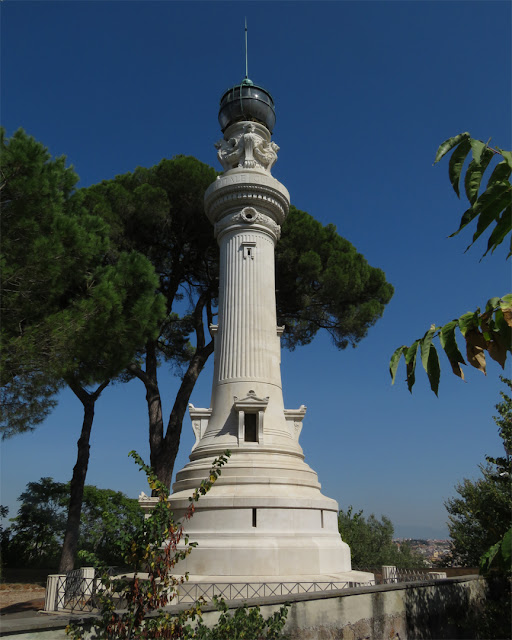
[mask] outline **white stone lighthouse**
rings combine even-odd
[[[305,462],[299,439],[307,407],[284,409],[280,365],[280,337],[284,328],[277,326],[276,315],[274,250],[289,207],[289,191],[270,174],[280,148],[270,139],[275,120],[274,103],[269,93],[247,79],[228,90],[221,99],[219,119],[224,138],[216,144],[219,159],[225,171],[208,189],[205,195],[205,211],[214,228],[220,251],[220,287],[218,325],[210,327],[215,337],[214,375],[210,408],[189,407],[196,440],[188,463],[177,475],[170,498],[175,515],[179,516],[188,507],[190,494],[208,474],[213,459],[229,449],[232,455],[211,491],[197,502],[196,512],[186,528],[189,539],[199,543],[189,557],[177,565],[177,572],[189,571],[191,580],[215,582],[348,580],[365,581],[373,575],[351,571],[350,549],[337,532],[337,502],[321,494],[317,475]]]

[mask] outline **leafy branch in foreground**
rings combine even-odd
[[[191,497],[189,506],[181,523],[176,523],[173,516],[167,487],[159,481],[151,468],[147,466],[136,452],[132,451],[130,455],[147,475],[148,483],[158,501],[150,515],[126,547],[126,563],[135,569],[135,573],[130,576],[113,577],[109,575],[106,567],[102,566],[101,587],[98,595],[100,614],[99,619],[68,626],[67,633],[75,640],[80,640],[92,630],[95,638],[121,640],[131,638],[182,638],[186,622],[201,614],[197,603],[186,610],[171,616],[161,610],[176,596],[179,586],[187,579],[187,575],[177,578],[170,573],[178,561],[186,558],[197,544],[188,540],[184,533],[184,525],[193,515],[196,501],[208,492],[221,474],[221,468],[227,463],[230,451],[214,460],[208,478],[202,481]],[[124,610],[116,610],[121,602],[126,604]]]
[[[145,638],[167,638],[173,640],[223,640],[227,638],[258,638],[262,640],[276,640],[281,637],[286,620],[288,605],[284,605],[276,612],[265,620],[257,606],[250,608],[244,604],[231,615],[225,602],[221,599],[214,598],[214,603],[220,613],[218,622],[210,628],[201,621],[203,598],[178,613],[163,610],[165,606],[171,604],[181,584],[188,579],[188,575],[176,577],[171,574],[177,562],[187,557],[198,543],[190,542],[184,531],[184,525],[193,515],[196,502],[209,491],[219,476],[230,455],[229,450],[213,462],[209,475],[192,494],[187,512],[180,523],[175,522],[166,485],[159,481],[155,471],[145,464],[137,453],[132,451],[130,455],[146,474],[149,486],[158,500],[150,515],[136,532],[129,535],[119,528],[119,540],[125,550],[125,562],[136,571],[131,575],[110,576],[106,566],[102,567],[101,584],[97,596],[100,613],[98,618],[68,625],[66,632],[75,640],[127,640]],[[89,554],[88,561],[97,562],[93,554]]]
[[[456,194],[460,199],[460,185],[463,167],[471,151],[472,157],[464,177],[464,188],[470,207],[463,213],[458,230],[449,236],[455,236],[476,218],[477,226],[472,239],[466,250],[494,223],[484,255],[495,250],[512,231],[512,186],[509,179],[512,172],[512,152],[490,147],[487,143],[471,138],[469,133],[465,132],[444,141],[439,147],[435,156],[434,165],[453,149],[449,164],[449,179]],[[466,342],[466,351],[468,363],[486,374],[485,351],[504,368],[507,354],[511,349],[512,305],[512,293],[500,298],[490,298],[483,314],[478,308],[440,327],[432,325],[422,338],[415,340],[411,346],[402,345],[396,349],[391,358],[389,366],[393,385],[400,360],[403,354],[406,363],[408,388],[411,393],[415,380],[415,369],[419,347],[423,366],[428,376],[431,388],[437,396],[440,376],[440,363],[433,339],[438,337],[451,365],[453,373],[464,380],[464,376],[460,365],[466,363],[458,347],[455,335],[457,327]],[[484,190],[480,193],[482,179],[492,160],[498,157],[503,159],[495,164]],[[507,258],[512,254],[512,245]]]
[[[492,147],[482,141],[471,138],[468,131],[448,139],[439,146],[435,158],[434,165],[438,162],[449,152],[453,150],[449,163],[449,179],[456,194],[460,199],[460,185],[462,169],[469,154],[472,153],[472,159],[468,165],[464,179],[465,194],[470,204],[469,208],[463,213],[458,230],[449,236],[453,237],[476,218],[477,227],[467,251],[488,227],[495,221],[495,225],[488,239],[488,244],[484,256],[490,251],[493,252],[512,230],[512,186],[509,179],[512,172],[512,152]],[[493,168],[484,190],[479,194],[483,177],[492,160],[498,156],[502,158]],[[512,245],[507,258],[512,254]]]
[[[466,343],[466,354],[468,363],[486,375],[486,363],[485,352],[504,369],[507,353],[512,352],[512,294],[508,294],[500,298],[490,298],[482,314],[479,309],[464,314],[459,318],[439,327],[432,325],[422,338],[415,340],[411,346],[403,345],[395,350],[390,361],[390,375],[394,384],[398,366],[403,354],[405,360],[408,390],[412,392],[412,388],[415,382],[415,373],[418,350],[420,354],[422,364],[428,376],[432,391],[437,395],[440,377],[440,365],[437,350],[433,342],[437,337],[449,361],[453,373],[464,380],[464,375],[461,365],[466,363],[458,347],[455,330],[458,329]]]

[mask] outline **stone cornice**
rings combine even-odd
[[[278,225],[282,224],[289,210],[289,194],[286,188],[278,181],[271,176],[257,170],[243,169],[234,169],[227,172],[210,185],[205,194],[205,211],[211,223],[215,224],[224,216],[248,206],[256,207],[260,211],[272,218]]]

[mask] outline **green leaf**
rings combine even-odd
[[[512,170],[512,151],[507,151],[497,148],[499,152],[503,157],[507,163],[511,168]]]
[[[494,569],[504,572],[509,572],[510,570],[512,555],[512,528],[510,528],[499,541],[488,549],[480,559],[480,568],[483,575],[487,574]]]
[[[503,557],[505,567],[510,568],[511,564],[512,556],[512,528],[510,528],[505,534],[502,540],[501,548],[501,552]]]
[[[473,158],[475,163],[479,164],[481,159],[482,153],[487,147],[486,143],[476,139],[471,138],[470,143],[473,153]]]
[[[495,182],[502,182],[507,181],[510,176],[512,172],[512,167],[509,166],[507,162],[503,161],[496,165],[489,179],[487,185],[487,189]]]
[[[458,197],[460,197],[459,185],[460,181],[460,174],[466,158],[471,148],[470,141],[466,138],[462,140],[462,141],[454,151],[450,158],[449,165],[449,177],[453,188]]]
[[[475,218],[479,214],[472,206],[466,210],[462,215],[459,227],[456,231],[449,235],[449,237],[453,237],[456,235]]]
[[[418,339],[408,348],[405,354],[405,359],[407,367],[407,381],[408,389],[412,394],[412,388],[415,383],[415,371],[417,352],[418,347],[420,340]]]
[[[454,320],[441,327],[439,336],[441,347],[443,348],[452,368],[453,373],[463,379],[465,378],[462,370],[459,364],[466,364],[464,359],[458,348],[455,336],[455,330],[459,325],[458,320]]]
[[[512,351],[512,330],[505,318],[501,308],[496,310],[494,318],[494,334],[495,338],[500,342],[507,351]]]
[[[468,330],[478,328],[479,326],[479,317],[480,309],[478,309],[474,312],[468,312],[462,315],[458,320],[458,325],[461,332],[464,337]]]
[[[435,325],[432,325],[430,329],[426,332],[424,336],[420,342],[420,347],[422,365],[428,374],[428,363],[430,351],[430,347],[432,343],[432,340],[436,331]]]
[[[470,137],[469,132],[465,132],[446,140],[440,145],[436,153],[435,159],[433,165],[440,161],[442,157],[461,142],[465,138],[469,139]]]
[[[485,309],[486,312],[490,312],[494,311],[497,307],[499,307],[500,298],[498,297],[493,297],[488,300],[486,304]]]
[[[407,351],[407,346],[403,345],[395,350],[390,360],[389,369],[392,380],[392,384],[394,384],[395,380],[396,373],[401,356]]]
[[[512,293],[510,294],[505,294],[505,295],[501,297],[500,307],[502,310],[512,308]]]
[[[512,205],[505,208],[497,222],[488,240],[487,249],[483,256],[484,257],[491,249],[491,254],[499,246],[508,234],[512,232]]]
[[[480,196],[474,205],[474,209],[478,211],[479,218],[477,225],[477,229],[474,234],[472,242],[468,248],[474,243],[493,221],[498,220],[501,213],[510,203],[510,199],[512,192],[512,185],[508,182],[504,183],[495,183]]]
[[[427,369],[427,373],[430,384],[431,389],[437,397],[438,391],[440,376],[440,366],[437,351],[434,344],[431,343],[428,356]]]
[[[483,175],[494,154],[489,149],[485,149],[482,154],[478,162],[474,159],[473,159],[468,168],[465,177],[465,192],[470,204],[474,204],[478,196],[478,193]]]

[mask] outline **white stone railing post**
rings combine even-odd
[[[45,598],[44,611],[58,611],[62,606],[62,602],[65,590],[65,582],[66,574],[53,574],[47,576],[47,580],[45,594]]]
[[[382,571],[382,579],[384,584],[397,583],[398,581],[398,577],[397,570],[396,566],[387,565],[381,567]]]
[[[89,599],[94,593],[95,589],[95,577],[96,571],[94,567],[82,567],[81,571],[83,582],[83,588],[82,595],[85,600]]]

